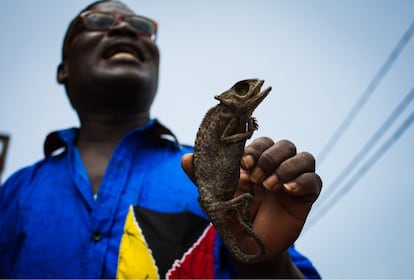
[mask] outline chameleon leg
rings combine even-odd
[[[230,200],[224,201],[220,201],[211,203],[207,203],[209,207],[207,207],[210,211],[217,212],[229,210],[236,209],[243,206],[245,209],[253,199],[253,196],[249,193],[245,193],[241,195]]]
[[[239,125],[237,120],[234,118],[229,120],[229,122],[226,126],[222,135],[220,139],[221,141],[229,144],[230,143],[235,143],[249,139],[257,128],[257,126],[256,122],[254,118],[250,118],[247,123],[247,131],[244,132],[234,133],[234,131],[237,127]]]

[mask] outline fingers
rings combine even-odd
[[[288,193],[295,196],[304,196],[306,200],[313,202],[319,196],[322,186],[322,181],[318,174],[315,173],[315,159],[310,153],[306,152],[296,153],[296,148],[294,144],[287,140],[282,140],[276,143],[271,139],[267,137],[261,137],[252,142],[245,150],[241,163],[242,170],[240,180],[242,186],[248,186],[247,182],[250,181],[256,184],[262,184],[266,189],[274,191],[283,188]],[[181,160],[182,168],[190,179],[195,182],[193,167],[193,154],[184,154]],[[244,192],[251,191],[247,188]]]
[[[308,202],[315,202],[318,197],[321,191],[322,187],[322,181],[319,175],[315,173],[310,172],[302,174],[293,180],[287,183],[283,184],[285,190],[292,195],[297,196],[302,196]]]
[[[262,183],[266,178],[270,176],[268,181],[272,186],[278,184],[280,180],[277,176],[279,174],[270,175],[275,172],[275,169],[281,166],[286,160],[291,158],[296,155],[296,148],[294,144],[286,140],[282,140],[276,143],[275,143],[269,138],[263,137],[257,139],[245,149],[245,153],[241,163],[242,167],[250,171],[250,178],[253,183]],[[288,164],[287,171],[292,172],[289,168],[293,164]]]
[[[315,172],[315,162],[314,158],[311,154],[306,152],[304,152],[285,158],[273,172],[277,177],[280,183],[286,183],[292,180],[300,175],[304,173],[311,172]],[[273,186],[269,186],[270,188]]]
[[[276,190],[282,187],[289,193],[293,195],[309,196],[309,200],[315,200],[318,196],[322,186],[322,182],[320,178],[315,172],[315,159],[310,153],[306,152],[297,153],[295,145],[291,142],[287,140],[282,140],[278,142],[274,143],[270,138],[262,137],[251,143],[245,150],[244,156],[241,162],[241,167],[249,171],[249,177],[250,181],[256,184],[261,184],[269,190]]]
[[[184,171],[189,178],[195,183],[195,178],[193,168],[193,154],[191,153],[187,153],[189,154],[184,154],[181,159],[181,165]]]
[[[251,169],[256,163],[257,159],[259,158],[262,153],[274,144],[273,140],[267,137],[262,137],[257,139],[248,146],[245,148],[244,155],[242,158],[241,163],[241,167],[247,170]]]

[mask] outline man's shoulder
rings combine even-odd
[[[12,188],[14,192],[15,192],[24,187],[33,183],[38,177],[47,178],[51,178],[59,175],[57,167],[62,164],[65,153],[41,159],[34,163],[21,168],[16,171],[10,175],[5,182],[1,185],[0,190],[2,193]]]
[[[52,180],[56,177],[62,175],[61,172],[68,172],[67,168],[59,168],[59,166],[65,165],[67,161],[65,161],[67,154],[66,145],[62,144],[65,141],[69,141],[65,138],[75,137],[77,130],[76,128],[71,128],[52,132],[47,135],[44,142],[44,158],[39,159],[33,163],[22,167],[10,175],[0,188],[0,192],[2,196],[10,195],[17,196],[22,192],[27,191],[27,189],[38,181],[44,182],[48,180]],[[60,141],[58,147],[57,143],[58,139],[65,139]]]

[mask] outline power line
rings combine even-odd
[[[414,121],[414,111],[412,111],[410,115],[404,121],[400,127],[379,147],[374,154],[370,157],[366,161],[343,187],[336,193],[334,197],[321,208],[319,215],[315,215],[313,219],[309,221],[308,228],[312,225],[316,223],[319,219],[333,207],[336,202],[352,189],[352,188],[363,176],[385,153],[403,134],[409,127]]]
[[[342,171],[334,180],[330,188],[323,192],[323,197],[319,197],[319,207],[322,207],[323,203],[328,200],[330,195],[334,193],[334,192],[352,171],[355,167],[356,168],[363,159],[381,138],[401,114],[414,98],[414,88],[412,88],[397,106],[374,134],[370,138],[354,157],[350,161],[347,165]],[[318,209],[316,207],[316,212]]]
[[[328,141],[320,153],[317,157],[318,165],[320,166],[337,142],[338,142],[342,135],[349,126],[364,105],[392,66],[400,54],[411,38],[414,32],[414,20],[407,30],[400,39],[382,66],[376,74],[360,97],[349,112],[348,114]]]

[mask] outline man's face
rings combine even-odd
[[[65,59],[59,69],[58,78],[60,82],[66,83],[68,94],[74,108],[79,112],[148,112],[156,92],[158,80],[159,53],[156,45],[150,38],[140,35],[126,22],[121,20],[107,30],[89,30],[85,28],[81,28],[79,33],[75,35],[67,50]],[[114,2],[96,4],[91,10],[114,13],[124,15],[132,15],[133,12],[121,4]]]

